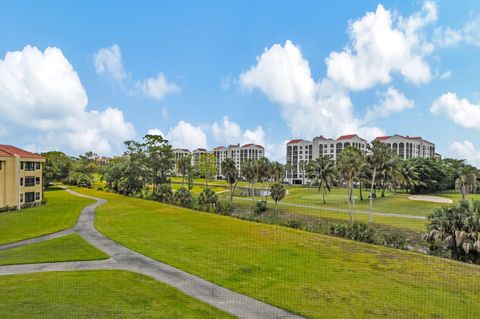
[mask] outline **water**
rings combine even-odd
[[[253,195],[252,193],[252,189],[248,188],[238,188],[237,191],[237,195],[240,196],[246,197],[250,196],[261,197],[269,196],[270,195],[270,191],[266,189],[262,189],[254,188],[253,191]]]

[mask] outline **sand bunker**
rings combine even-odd
[[[454,202],[451,199],[437,196],[425,195],[413,195],[408,197],[410,200],[423,201],[438,203],[450,204]]]

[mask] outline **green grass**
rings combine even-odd
[[[191,190],[192,194],[197,194],[197,195],[201,193],[205,187],[204,185],[202,186],[198,185],[194,185],[192,189]],[[227,190],[226,188],[220,187],[210,186],[209,184],[209,188],[213,190],[215,192],[223,192]],[[171,184],[172,190],[176,191],[182,187],[182,185],[177,183],[173,183]],[[187,187],[186,183],[185,185],[185,189]]]
[[[223,216],[198,212],[153,202],[90,190],[80,189],[81,192],[108,199],[109,203],[98,208],[96,226],[103,233],[124,245],[151,257],[231,289],[310,318],[474,318],[477,314],[477,306],[480,299],[480,280],[473,280],[480,277],[480,267],[428,256],[275,226],[249,222]]]
[[[65,191],[59,188],[52,188],[44,193],[48,203],[45,206],[1,213],[0,214],[0,245],[40,236],[66,229],[74,226],[80,214],[82,208],[94,202],[93,200],[83,198],[69,194]]]
[[[54,262],[89,260],[107,259],[108,255],[94,247],[85,241],[77,234],[73,234],[25,246],[0,251],[0,265],[23,264],[35,263]]]
[[[0,276],[0,318],[18,319],[22,318],[60,318],[65,319],[72,318],[88,318],[105,319],[130,318],[134,319],[147,318],[179,319],[234,318],[225,313],[190,297],[171,287],[145,276],[124,271],[103,271],[54,272],[6,276]]]

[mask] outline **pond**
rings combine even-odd
[[[236,193],[237,196],[247,197],[249,196],[262,197],[269,196],[270,194],[270,190],[266,189],[262,189],[256,188],[253,189],[253,195],[252,193],[252,189],[243,187],[241,188],[237,188]]]

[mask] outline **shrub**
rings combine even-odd
[[[258,201],[257,200],[256,205],[254,209],[254,212],[258,214],[265,212],[267,210],[266,203],[265,201]]]
[[[282,223],[282,225],[288,227],[296,229],[302,229],[303,227],[302,223],[296,220],[289,220],[284,223]]]
[[[71,172],[67,177],[64,182],[65,184],[75,186],[89,188],[93,188],[94,184],[94,179],[92,175],[82,173],[78,172]]]
[[[173,199],[173,192],[170,184],[162,184],[158,186],[157,190],[158,191],[152,195],[153,199],[164,203],[171,203]]]
[[[177,190],[173,196],[173,202],[177,205],[179,205],[183,207],[191,208],[193,205],[193,198],[192,194],[189,190],[184,187],[181,187],[181,188]]]
[[[366,223],[362,222],[354,222],[352,225],[344,223],[338,224],[332,224],[329,229],[329,233],[332,235],[358,241],[369,243],[378,243],[378,235],[377,231],[373,227]]]
[[[218,200],[217,196],[214,191],[208,188],[205,188],[200,194],[198,199],[199,209],[207,211],[211,211],[211,209],[216,207],[217,206]]]
[[[219,214],[225,215],[229,215],[232,211],[232,207],[230,203],[228,202],[224,202],[218,201],[215,208],[215,212]]]

